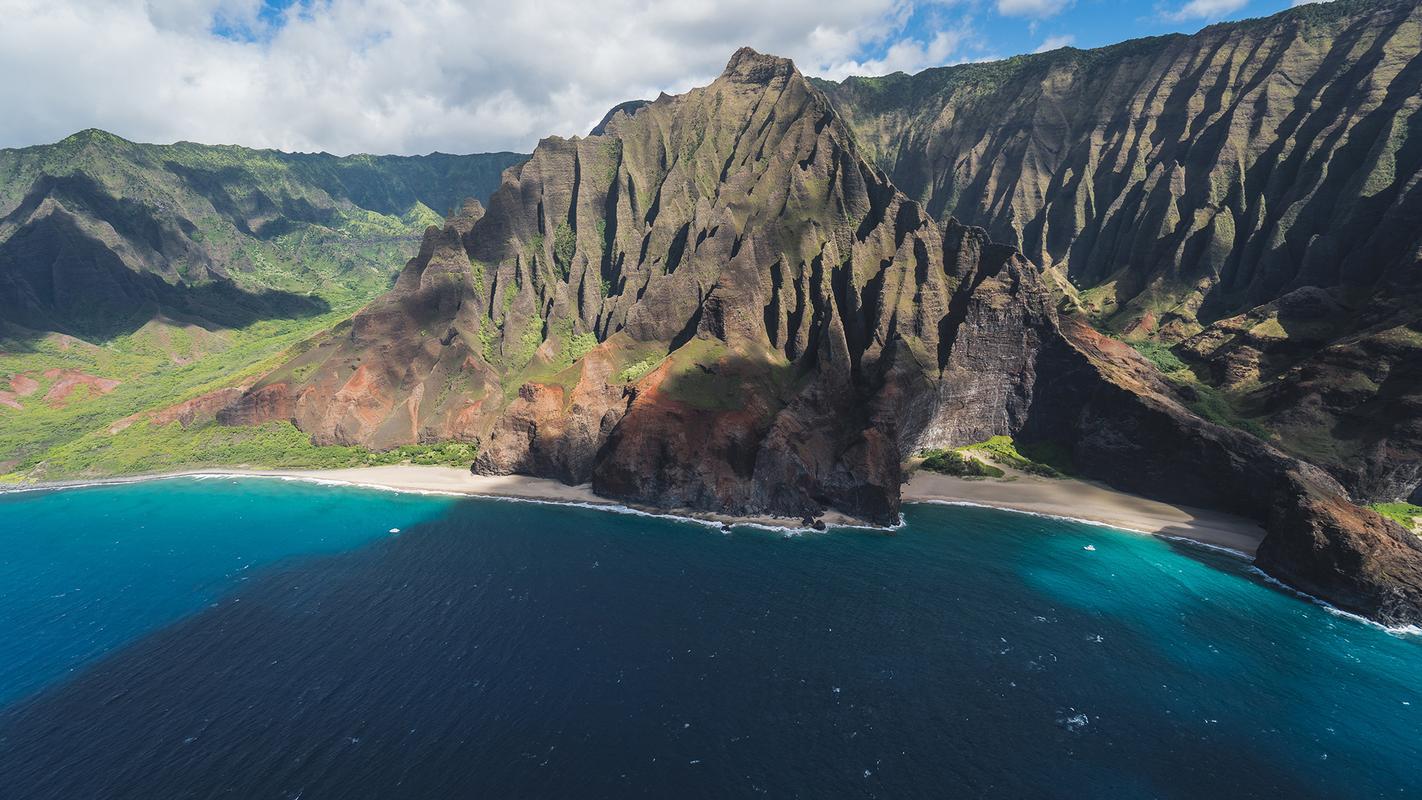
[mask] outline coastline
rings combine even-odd
[[[1044,478],[1013,471],[1011,479],[967,479],[918,470],[903,487],[902,498],[905,503],[915,502],[981,506],[1098,524],[1133,532],[1186,540],[1253,558],[1265,534],[1261,526],[1249,519],[1225,513],[1165,503],[1118,491],[1097,483],[1069,478]]]
[[[475,497],[596,508],[611,511],[684,520],[714,527],[747,526],[785,532],[804,532],[812,530],[799,518],[764,515],[731,515],[692,509],[653,507],[619,501],[594,494],[590,484],[570,485],[552,479],[518,475],[489,476],[473,474],[467,469],[447,466],[402,464],[317,470],[263,469],[239,467],[196,468],[159,473],[0,486],[0,493],[55,490],[125,484],[163,479],[239,477],[295,480],[321,484],[434,495]],[[887,530],[881,526],[830,509],[819,518],[828,527],[848,527]]]
[[[919,470],[903,486],[903,502],[980,506],[1097,524],[1132,532],[1187,540],[1252,558],[1265,532],[1251,520],[1222,513],[1158,502],[1077,479],[1049,479],[1017,473],[1010,479],[967,480]],[[50,490],[185,477],[263,477],[396,491],[457,496],[471,496],[572,505],[682,519],[710,526],[741,525],[787,532],[809,531],[800,518],[718,514],[694,510],[653,508],[617,502],[594,494],[589,484],[572,486],[550,479],[517,475],[482,476],[457,467],[413,465],[387,465],[323,470],[292,470],[233,468],[194,469],[162,473],[0,487],[0,492]],[[884,528],[832,510],[821,517],[828,527]]]

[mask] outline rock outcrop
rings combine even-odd
[[[923,447],[966,444],[1002,434],[1068,448],[1083,473],[1145,495],[1247,513],[1270,529],[1264,562],[1308,590],[1389,621],[1422,619],[1415,581],[1422,551],[1375,515],[1348,504],[1343,489],[1324,473],[1240,431],[1212,424],[1191,413],[1149,361],[1058,308],[1053,280],[1013,247],[993,243],[985,231],[932,215],[865,158],[832,103],[785,60],[742,49],[713,84],[679,96],[620,106],[588,138],[544,140],[482,208],[470,206],[445,228],[432,228],[389,292],[258,382],[218,416],[231,424],[290,418],[316,441],[374,446],[451,439],[479,442],[478,471],[521,472],[591,483],[603,495],[667,507],[815,517],[828,506],[883,523],[897,517],[902,459]]]

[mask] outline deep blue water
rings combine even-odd
[[[974,508],[912,506],[897,533],[843,530],[790,538],[746,528],[725,536],[704,526],[582,509],[484,500],[457,501],[273,481],[170,481],[0,498],[0,797],[883,797],[1392,797],[1422,794],[1422,643],[1336,615],[1265,583],[1232,556],[1091,526]]]

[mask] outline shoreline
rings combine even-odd
[[[1130,532],[1179,539],[1252,558],[1265,532],[1252,521],[1227,514],[1154,501],[1077,479],[1050,479],[1018,474],[1010,479],[966,480],[919,470],[902,487],[902,502],[975,506],[1095,524]],[[419,465],[386,465],[322,470],[292,470],[213,467],[151,474],[3,486],[0,493],[68,489],[187,477],[262,477],[392,491],[570,505],[679,519],[714,527],[748,526],[790,533],[812,531],[800,519],[762,515],[729,515],[686,509],[664,509],[619,502],[593,494],[589,484],[571,486],[555,480],[518,475],[494,476],[475,475],[463,468]],[[880,530],[890,529],[831,510],[821,517],[827,527],[849,527]]]
[[[1130,532],[1188,541],[1253,559],[1265,535],[1263,528],[1252,520],[1226,513],[1161,502],[1122,492],[1098,483],[1071,478],[1046,478],[1015,472],[1007,479],[967,479],[918,470],[902,488],[902,502],[978,506],[1106,526]]]
[[[454,497],[480,497],[490,499],[592,508],[606,511],[667,518],[695,523],[711,527],[744,526],[788,533],[815,532],[798,518],[767,515],[732,515],[685,508],[661,508],[620,501],[596,495],[589,484],[569,485],[553,479],[519,475],[486,476],[474,474],[463,468],[443,466],[402,464],[315,470],[263,469],[240,467],[211,467],[156,473],[25,484],[0,485],[0,494],[84,488],[183,478],[265,478],[397,492]],[[831,509],[818,517],[828,527],[848,527],[882,531],[891,529]]]

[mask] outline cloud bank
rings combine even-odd
[[[794,58],[804,72],[830,77],[916,70],[962,60],[970,29],[963,12],[943,0],[684,0],[672,4],[643,0],[468,0],[306,0],[287,6],[252,0],[0,0],[0,107],[0,147],[49,142],[91,125],[141,141],[189,140],[308,151],[405,153],[528,150],[543,134],[584,134],[609,107],[624,100],[684,90],[712,79],[741,44]]]

